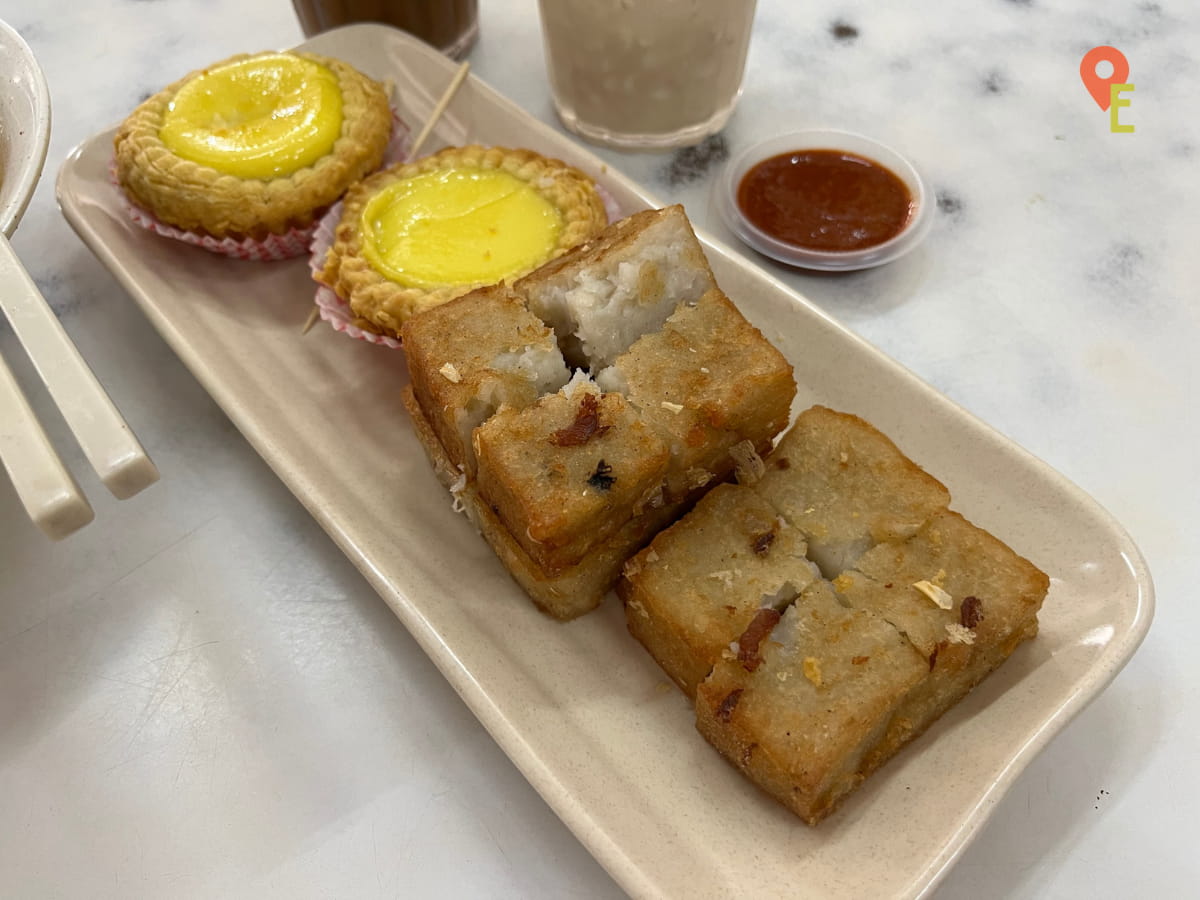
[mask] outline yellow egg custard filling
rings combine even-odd
[[[269,54],[215,66],[184,84],[169,103],[159,134],[165,146],[180,157],[240,178],[267,179],[290,174],[314,163],[331,152],[342,128],[342,99],[336,75],[324,65],[289,54]]]
[[[114,140],[117,181],[131,199],[169,225],[222,237],[259,237],[309,225],[351,185],[380,166],[391,132],[391,113],[384,87],[342,61],[310,54],[271,52],[237,56],[186,76],[143,102],[121,125]]]
[[[449,284],[495,283],[535,266],[552,255],[563,227],[563,214],[528,183],[504,171],[462,168],[424,173],[389,185],[369,199],[360,218],[364,254],[374,269],[402,286],[430,289]]]
[[[598,234],[608,224],[604,205],[591,178],[564,163],[520,148],[450,147],[422,159],[379,172],[352,188],[347,194],[335,238],[317,278],[349,303],[358,327],[397,338],[401,323],[420,311],[444,303],[475,288],[517,279]]]

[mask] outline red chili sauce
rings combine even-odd
[[[821,251],[851,251],[878,245],[898,235],[909,222],[913,212],[913,197],[904,182],[890,170],[875,161],[847,152],[829,149],[807,149],[785,153],[763,160],[748,171],[737,188],[737,204],[750,223],[769,235],[788,244]]]

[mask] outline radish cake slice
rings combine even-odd
[[[916,533],[932,514],[949,506],[949,490],[905,456],[890,439],[862,419],[816,405],[800,414],[791,429],[779,442],[754,489],[775,506],[787,520],[807,537],[810,557],[828,579],[853,566],[858,558],[877,543],[906,538]]]
[[[760,453],[769,451],[773,437],[785,427],[796,389],[790,364],[719,290],[711,290],[693,304],[681,304],[659,330],[644,335],[610,367],[598,373],[596,380],[604,389],[623,392],[672,450],[667,489],[670,499],[680,499],[711,483],[723,481],[735,467],[729,449],[746,440]]]
[[[879,544],[859,559],[857,569],[842,574],[832,582],[843,603],[878,614],[895,626],[927,661],[930,676],[903,707],[878,751],[885,758],[925,729],[999,665],[1023,642],[1037,635],[1037,616],[1049,585],[1047,576],[996,538],[950,510],[936,514],[916,535],[904,542]]]
[[[689,697],[694,697],[697,686],[753,622],[769,631],[783,609],[815,578],[813,565],[806,559],[804,538],[777,515],[772,507],[746,487],[724,483],[711,490],[681,522],[659,534],[649,546],[628,562],[617,590],[624,603],[628,628]]]
[[[582,385],[546,396],[526,408],[503,408],[475,431],[478,490],[516,540],[549,575],[579,562],[591,547],[606,540],[632,518],[663,502],[661,487],[669,459],[668,448],[619,394],[601,394],[595,385]]]
[[[539,396],[560,389],[571,377],[551,329],[529,311],[522,298],[503,285],[476,291],[406,321],[402,335],[415,396],[452,463],[472,475],[475,467],[471,440],[474,429],[503,406],[521,408],[532,404]]]
[[[816,581],[786,611],[768,635],[755,638],[757,653],[721,660],[696,692],[696,727],[726,759],[811,825],[817,823],[881,761],[874,751],[902,700],[927,676],[927,662],[888,622],[870,612],[841,606],[827,582]]]
[[[593,241],[549,263],[516,283],[516,289],[527,297],[531,311],[553,327],[572,366],[589,367],[594,373],[609,365],[643,335],[658,330],[681,303],[694,303],[705,293],[717,286],[701,247],[681,206],[676,205],[659,210],[646,210],[617,222]]]

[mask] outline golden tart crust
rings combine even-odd
[[[165,222],[185,230],[200,231],[219,237],[265,237],[268,233],[282,234],[294,227],[307,227],[349,187],[381,164],[391,134],[392,118],[385,88],[343,61],[299,51],[293,55],[324,65],[335,74],[342,99],[342,127],[330,153],[293,173],[269,179],[243,178],[177,156],[159,137],[171,101],[183,85],[209,69],[193,71],[143,102],[120,126],[114,140],[117,181],[132,200]],[[222,65],[271,54],[239,54],[215,65]]]
[[[607,225],[607,212],[591,178],[562,161],[541,156],[531,150],[471,145],[447,148],[412,162],[393,166],[367,178],[347,191],[333,243],[316,278],[349,304],[358,328],[398,338],[402,323],[422,311],[447,302],[484,285],[480,283],[450,284],[430,288],[408,287],[391,280],[371,266],[364,252],[360,222],[364,208],[374,195],[391,184],[422,174],[447,169],[501,170],[525,182],[562,214],[563,225],[553,252],[537,264],[504,279],[513,280],[599,234]]]

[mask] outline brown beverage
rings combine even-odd
[[[304,34],[309,37],[319,32],[343,25],[358,22],[378,22],[393,25],[423,40],[451,57],[460,58],[471,48],[478,33],[477,0],[292,0]]]

